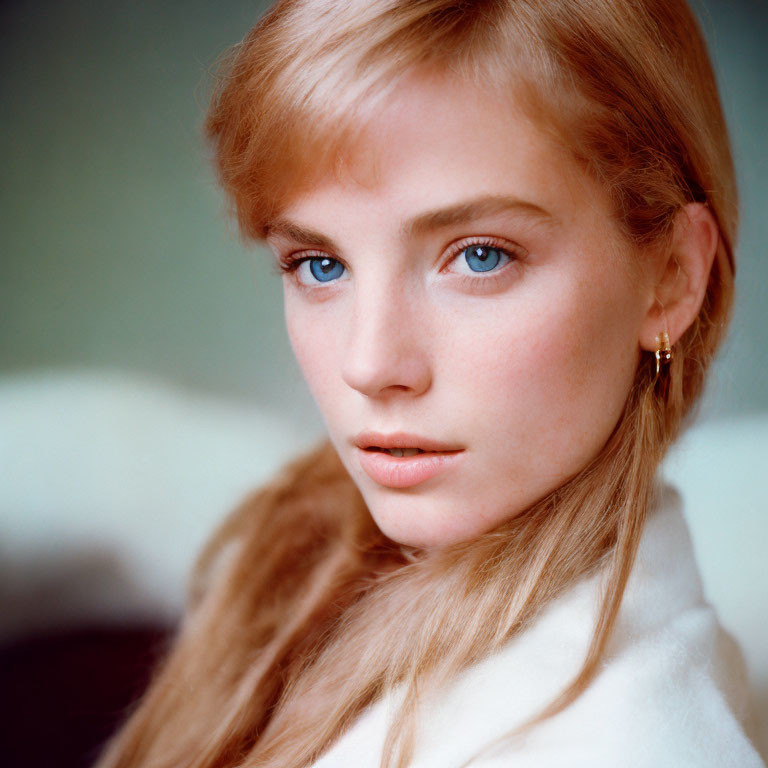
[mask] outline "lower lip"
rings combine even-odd
[[[407,488],[421,483],[456,465],[461,459],[464,451],[446,452],[427,452],[410,456],[397,457],[384,452],[358,449],[359,461],[364,471],[376,482],[384,486],[392,488]]]

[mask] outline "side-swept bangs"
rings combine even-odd
[[[400,78],[417,68],[431,69],[470,79],[479,87],[496,89],[501,93],[513,86],[519,98],[534,102],[533,81],[540,87],[545,71],[537,66],[539,78],[521,76],[523,71],[530,72],[536,58],[525,39],[510,40],[510,25],[501,24],[499,1],[467,3],[436,0],[410,3],[395,2],[373,3],[360,0],[341,3],[277,3],[223,61],[205,128],[208,138],[214,142],[216,168],[245,239],[263,239],[269,223],[290,200],[328,174],[339,175],[345,164],[353,165],[379,109]],[[518,73],[510,84],[509,72]]]

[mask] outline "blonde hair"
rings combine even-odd
[[[144,698],[102,758],[101,768],[131,766],[268,766],[294,768],[311,764],[369,704],[398,686],[406,693],[383,752],[381,766],[407,766],[416,746],[419,705],[425,695],[523,630],[547,603],[587,574],[605,572],[604,593],[592,640],[580,672],[553,702],[520,728],[525,728],[562,710],[585,690],[596,673],[613,628],[650,505],[659,461],[689,419],[731,313],[738,203],[732,158],[714,76],[699,26],[684,0],[418,0],[282,0],[274,5],[224,61],[205,125],[219,175],[245,239],[262,239],[270,220],[292,196],[350,155],[364,137],[365,118],[405,72],[428,66],[523,99],[529,110],[609,192],[617,222],[628,243],[638,247],[668,243],[675,214],[688,201],[706,202],[719,226],[720,239],[700,314],[676,344],[670,368],[657,380],[653,355],[643,356],[619,421],[599,455],[570,480],[503,525],[468,542],[426,552],[399,546],[377,530],[361,497],[328,441],[288,465],[271,483],[249,496],[223,525],[198,560],[185,618],[173,647]]]

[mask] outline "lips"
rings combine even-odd
[[[426,437],[405,432],[385,433],[370,431],[365,431],[358,434],[353,441],[354,445],[364,450],[417,449],[426,452],[435,453],[454,452],[464,450],[460,446],[439,441]]]
[[[357,453],[360,466],[372,480],[381,485],[392,488],[405,488],[417,485],[443,472],[456,465],[464,451],[462,447],[420,436],[402,432],[386,434],[373,432],[364,432],[357,435],[354,442],[358,449]],[[388,452],[395,450],[395,454]]]

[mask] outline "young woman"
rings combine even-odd
[[[198,561],[186,621],[153,685],[100,763],[105,766],[355,766],[761,766],[747,735],[746,681],[739,651],[704,600],[677,492],[656,475],[661,458],[690,418],[731,312],[738,197],[717,89],[700,31],[684,0],[337,0],[282,0],[270,9],[228,59],[206,122],[218,170],[245,238],[267,243],[282,273],[288,332],[299,363],[327,425],[330,439],[287,467],[229,518]]]

